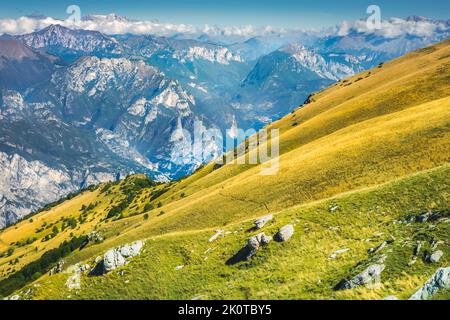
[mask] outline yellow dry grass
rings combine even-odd
[[[142,192],[132,204],[136,208],[127,208],[123,213],[124,218],[116,221],[99,221],[106,216],[111,201],[116,201],[117,187],[113,188],[110,195],[93,192],[87,192],[48,211],[33,216],[33,222],[23,221],[0,233],[0,252],[6,250],[10,243],[36,235],[35,231],[44,221],[51,224],[68,215],[80,216],[80,207],[96,201],[100,203],[90,216],[92,220],[75,230],[67,230],[47,242],[38,242],[18,248],[12,256],[0,258],[0,272],[11,271],[10,261],[20,258],[16,268],[36,259],[46,250],[57,246],[73,232],[78,235],[96,228],[108,237],[104,242],[71,255],[67,261],[76,262],[94,256],[113,246],[135,240],[164,235],[178,235],[222,228],[270,212],[278,212],[338,195],[380,185],[421,171],[443,166],[450,161],[450,39],[427,50],[420,50],[341,82],[313,96],[313,101],[269,126],[281,129],[279,172],[272,176],[260,175],[261,165],[242,165],[230,164],[213,171],[214,164],[208,164],[191,176],[168,186],[159,186]],[[169,190],[151,202],[156,207],[148,212],[150,219],[144,220],[142,214],[127,217],[142,211],[151,193],[165,187]],[[313,241],[325,241],[318,232]],[[351,293],[342,293],[343,297],[351,297]],[[163,205],[159,208],[155,205],[159,202]],[[327,244],[327,253],[332,248]]]

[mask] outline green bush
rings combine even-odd
[[[150,211],[154,209],[154,206],[152,204],[148,203],[146,204],[145,205],[143,211],[144,212]]]
[[[16,290],[24,286],[28,283],[35,280],[43,274],[49,271],[58,260],[65,257],[76,249],[83,247],[87,241],[87,236],[73,237],[70,241],[65,241],[57,248],[50,250],[45,253],[37,260],[25,266],[21,269],[7,278],[0,281],[0,296],[6,296],[12,293]],[[7,251],[9,252],[12,248]]]
[[[14,252],[15,249],[13,248],[9,248],[7,251],[7,256],[11,256]]]

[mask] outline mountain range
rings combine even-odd
[[[226,154],[238,160],[221,165],[214,161],[207,162],[186,177],[159,183],[142,174],[134,174],[115,181],[96,184],[62,198],[0,232],[0,296],[6,299],[109,300],[122,299],[213,299],[262,300],[266,299],[369,300],[448,300],[450,296],[450,208],[449,204],[450,96],[450,44],[448,40],[417,50],[340,80],[309,96],[308,102],[263,128],[279,130],[279,155],[277,172],[273,175],[261,174],[268,164],[263,162],[241,164],[258,150],[250,147],[250,139],[237,147],[246,154],[230,151]],[[145,100],[168,101],[158,97],[170,86],[155,69],[144,62],[127,62],[121,58],[83,57],[67,69],[59,68],[51,78],[67,92],[67,103],[78,100],[85,119],[64,109],[65,104],[57,105],[57,93],[51,94],[57,112],[42,114],[64,134],[64,130],[82,130],[90,135],[101,129],[120,135],[137,130],[146,111],[158,104],[140,102],[125,111],[111,104],[112,112],[118,113],[118,125],[109,129],[89,114],[96,97],[127,99],[141,88],[158,88],[151,97],[144,94]],[[319,71],[317,77],[335,77],[346,69],[324,67],[344,62],[345,58],[310,55],[305,48],[296,45],[280,48],[280,69],[291,60],[303,76],[313,77],[307,66]],[[9,94],[7,100],[23,113],[49,109]],[[68,144],[58,137],[46,147],[57,149],[77,144],[77,131],[67,136],[74,139]],[[16,155],[10,161],[20,171],[45,170],[37,163],[31,168]],[[57,179],[59,171],[46,170],[47,176],[29,189],[43,189],[48,178]],[[108,83],[114,84],[118,73],[122,82],[137,89],[129,92],[121,88],[109,89]],[[173,106],[178,114],[194,114],[196,105],[187,100],[187,107]],[[121,161],[133,153],[122,154],[105,146],[104,150]],[[262,69],[257,73],[284,75],[275,68]],[[186,116],[176,116],[176,127],[184,126]],[[78,154],[73,154],[59,163],[78,160]],[[75,68],[82,77],[66,76]],[[286,59],[286,53],[296,54],[295,60]],[[10,116],[21,120],[22,113],[16,112]],[[182,97],[174,83],[171,90]],[[114,77],[103,68],[115,70]],[[71,147],[72,153],[85,151]],[[80,142],[87,143],[93,141],[87,137]],[[237,114],[232,124],[240,121]],[[87,72],[84,65],[93,66]],[[247,82],[257,81],[248,76]]]
[[[215,129],[224,132],[232,126],[258,129],[289,113],[308,99],[310,95],[336,82],[415,49],[446,39],[450,33],[448,22],[426,20],[428,25],[436,25],[431,33],[420,34],[407,32],[396,35],[369,33],[354,27],[323,34],[300,32],[288,35],[268,35],[234,41],[202,35],[191,37],[179,34],[169,37],[150,35],[106,35],[97,31],[74,29],[53,25],[33,33],[16,36],[2,35],[0,40],[0,172],[2,177],[0,207],[0,227],[4,227],[49,203],[70,193],[101,182],[115,180],[133,173],[144,173],[156,181],[165,182],[180,178],[195,171],[202,163],[186,151],[176,156],[183,159],[175,164],[171,159],[174,143],[172,137],[176,130],[182,128],[192,133],[197,122],[202,130]],[[416,17],[406,21],[419,27],[423,20]],[[211,158],[222,153],[210,144]]]

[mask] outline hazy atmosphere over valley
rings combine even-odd
[[[78,300],[95,299],[208,300],[448,300],[450,296],[450,168],[450,7],[446,1],[347,1],[340,4],[324,1],[232,1],[221,3],[203,0],[187,1],[20,1],[16,4],[0,0],[0,298],[7,300]],[[207,311],[186,306],[179,315]],[[269,315],[272,310],[261,308],[250,314]]]

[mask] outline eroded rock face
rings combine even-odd
[[[293,225],[289,224],[284,226],[275,234],[274,238],[275,240],[276,241],[281,242],[285,242],[289,240],[292,236],[294,233],[294,229]]]
[[[80,190],[80,185],[87,186],[86,181],[90,184],[97,184],[101,182],[110,181],[114,181],[114,174],[102,173],[71,172],[62,166],[53,168],[38,160],[30,161],[17,154],[9,155],[0,151],[0,229],[14,223],[25,216],[49,203],[53,202],[70,193]]]
[[[450,266],[445,268],[441,268],[437,270],[433,276],[429,279],[427,281],[422,287],[409,298],[409,300],[425,300],[430,298],[440,290],[443,289],[450,289]]]
[[[104,273],[106,273],[123,266],[127,264],[129,259],[136,256],[140,254],[143,247],[144,243],[143,241],[138,241],[111,249],[105,253],[103,261],[103,268]]]
[[[49,275],[52,275],[60,273],[63,271],[64,264],[64,260],[59,260],[56,265],[56,266],[51,269],[49,273]]]
[[[273,215],[271,214],[264,216],[254,221],[255,227],[257,229],[261,229],[265,224],[273,219]]]
[[[78,186],[71,179],[68,173],[63,171],[50,168],[40,161],[28,161],[24,158],[16,154],[10,156],[0,151],[0,229],[13,223],[19,219],[46,204],[58,199],[63,195],[76,190]],[[31,199],[31,201],[25,200],[23,199]]]
[[[368,288],[376,288],[377,285],[379,285],[382,271],[386,268],[384,264],[375,264],[371,265],[362,272],[354,277],[350,280],[343,279],[335,288],[335,290],[343,290],[352,289],[357,287],[364,286]]]

